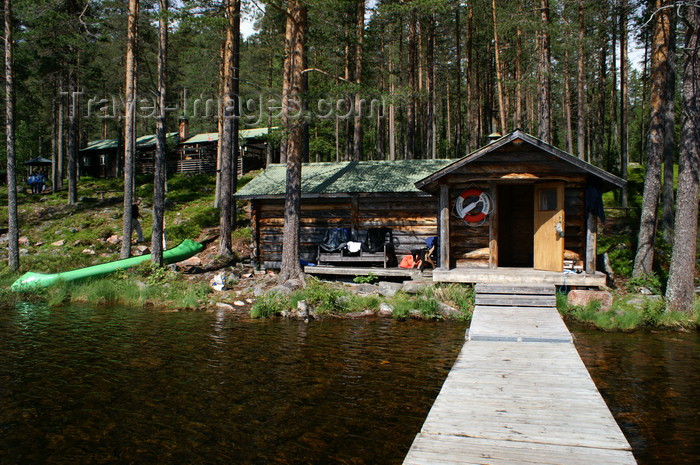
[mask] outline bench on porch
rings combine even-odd
[[[381,263],[385,269],[389,262],[390,254],[394,252],[393,245],[393,234],[391,229],[387,228],[369,228],[358,252],[350,252],[346,244],[338,250],[330,251],[324,249],[323,244],[318,244],[317,255],[317,261],[318,265],[335,263],[346,264],[351,263],[355,264],[362,263]]]
[[[338,252],[323,252],[319,245],[318,249],[317,260],[318,265],[340,263],[346,264],[347,263],[382,263],[384,268],[387,268],[388,258],[387,244],[385,244],[383,250],[379,252],[369,252],[362,250],[354,254],[350,253],[347,249],[343,249]]]

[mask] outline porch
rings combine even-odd
[[[388,278],[408,280],[431,279],[435,282],[461,283],[510,284],[543,284],[559,286],[568,286],[602,288],[606,288],[606,276],[603,272],[587,273],[583,272],[579,273],[567,271],[561,272],[535,270],[531,268],[507,267],[490,268],[486,267],[459,267],[448,269],[438,268],[434,270],[427,269],[422,272],[416,269],[368,267],[324,266],[304,266],[304,273],[319,276],[367,276],[371,273],[379,278]]]

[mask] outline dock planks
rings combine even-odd
[[[636,464],[629,445],[594,384],[572,342],[572,337],[554,307],[477,306],[468,334],[468,338],[404,461],[404,465],[449,464]],[[529,291],[513,290],[527,295]],[[488,292],[497,293],[492,287]]]

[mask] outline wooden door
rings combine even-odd
[[[554,271],[563,272],[564,244],[564,182],[558,182],[548,183],[536,184],[534,192],[534,268],[538,270]]]

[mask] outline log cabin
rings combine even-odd
[[[387,227],[393,230],[397,254],[408,253],[431,236],[439,236],[439,267],[433,271],[433,280],[440,281],[473,282],[488,280],[487,274],[503,280],[522,271],[547,272],[554,283],[561,283],[565,270],[581,275],[577,282],[583,285],[605,286],[605,276],[596,272],[596,236],[598,215],[602,213],[602,193],[625,186],[624,180],[519,130],[515,130],[462,158],[455,160],[407,160],[304,164],[302,168],[302,198],[300,239],[302,259],[314,263],[323,232],[330,227],[349,228],[355,238],[362,239],[362,232],[371,227]],[[250,201],[252,228],[252,256],[262,268],[280,267],[285,187],[285,166],[271,165],[237,193],[236,198]]]

